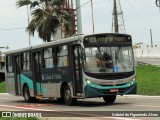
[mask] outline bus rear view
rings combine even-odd
[[[84,39],[84,47],[85,51],[84,58],[84,74],[83,78],[85,79],[85,85],[84,89],[85,97],[89,98],[92,97],[103,97],[104,101],[107,103],[112,103],[116,100],[116,95],[131,94],[136,94],[137,85],[136,84],[135,76],[134,59],[133,51],[132,46],[132,40],[130,35],[120,34],[114,34],[110,33],[112,34],[99,34],[87,36]]]

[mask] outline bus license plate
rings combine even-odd
[[[117,89],[111,89],[110,92],[119,92],[119,90]]]

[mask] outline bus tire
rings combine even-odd
[[[114,102],[116,99],[116,95],[107,95],[109,96],[104,96],[103,98],[105,102],[105,103],[110,104],[110,103],[114,103]]]
[[[31,101],[31,99],[29,89],[27,85],[25,85],[23,90],[23,94],[25,101],[25,102],[30,103]]]
[[[63,93],[64,97],[64,100],[65,104],[71,106],[76,104],[77,100],[76,98],[72,98],[71,93],[71,91],[68,85],[67,84],[64,88],[64,95]]]
[[[25,102],[30,103],[34,103],[39,102],[39,99],[34,98],[36,97],[31,97],[30,94],[29,89],[27,85],[25,85],[23,90],[23,94],[25,101]]]

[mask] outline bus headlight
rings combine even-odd
[[[133,85],[136,81],[135,77],[131,82],[130,84]]]
[[[133,78],[133,81],[136,81],[136,78]]]
[[[88,80],[86,81],[88,85],[89,84],[92,82]]]

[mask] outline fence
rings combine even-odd
[[[136,48],[138,49],[134,49],[134,54],[136,58],[142,57],[143,58],[160,58],[160,48]]]

